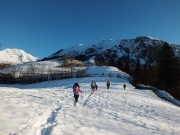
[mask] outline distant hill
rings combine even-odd
[[[161,47],[165,42],[166,41],[159,40],[151,37],[145,36],[141,36],[134,39],[130,39],[106,40],[102,40],[96,43],[88,45],[84,45],[82,44],[65,49],[63,49],[59,50],[46,58],[44,58],[44,60],[49,59],[49,60],[61,58],[61,57],[66,56],[73,58],[78,60],[85,61],[92,59],[92,58],[101,62],[105,62],[109,65],[112,65],[113,62],[119,60],[123,62],[124,63],[128,61],[131,65],[135,65],[137,60],[138,59],[139,59],[141,64],[145,64],[150,65],[157,61],[158,57],[157,56]],[[180,45],[170,44],[169,44],[174,50],[175,55],[180,58]]]
[[[19,49],[5,49],[1,51],[0,52],[0,63],[3,64],[8,64],[13,65],[20,64],[33,61],[37,61],[38,59],[38,58],[31,55],[32,54],[28,54],[24,51]]]

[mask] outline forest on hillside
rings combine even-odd
[[[141,65],[139,59],[137,59],[137,64],[136,62],[135,68],[130,67],[128,61],[126,62],[124,66],[123,66],[121,62],[115,65],[113,66],[117,66],[118,65],[119,68],[128,73],[132,76],[132,83],[135,87],[138,84],[143,84],[155,87],[159,89],[164,90],[171,94],[174,97],[180,100],[180,58],[176,57],[174,53],[173,48],[167,43],[165,43],[160,50],[157,55],[158,59],[157,62],[152,65],[145,65],[147,64]]]

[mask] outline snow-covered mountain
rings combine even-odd
[[[0,63],[8,64],[12,65],[16,64],[20,64],[33,61],[37,61],[38,59],[38,58],[31,55],[32,54],[28,54],[24,51],[19,49],[5,49],[1,51],[0,52]]]
[[[150,64],[154,63],[157,59],[157,55],[159,50],[161,47],[165,42],[165,41],[160,40],[147,36],[141,36],[134,39],[130,39],[106,40],[102,40],[96,43],[88,45],[84,45],[82,44],[65,49],[64,50],[62,49],[51,55],[47,58],[44,59],[55,59],[66,55],[67,56],[72,57],[79,60],[85,61],[90,59],[93,57],[101,62],[111,63],[114,60],[120,60],[123,62],[127,62],[125,61],[129,60],[130,64],[134,65],[136,62],[138,58],[142,64],[147,63],[145,64]],[[180,58],[180,45],[169,44],[173,47],[176,56]]]
[[[57,135],[61,134],[68,135],[81,135],[79,134],[87,135],[91,134],[96,135],[135,135],[133,134],[144,135],[146,134],[151,135],[178,135],[180,130],[179,124],[180,122],[180,110],[179,108],[180,102],[164,91],[158,90],[164,95],[176,102],[177,106],[158,97],[148,88],[140,89],[136,89],[130,84],[128,80],[122,77],[117,79],[117,72],[125,76],[126,74],[113,67],[104,66],[98,67],[93,66],[87,68],[87,74],[91,77],[64,79],[26,85],[22,84],[0,84],[0,95],[1,99],[0,106],[0,131],[0,135]],[[37,69],[38,67],[42,69],[33,71],[42,71],[40,74],[46,73],[41,70],[58,70],[59,62],[55,61],[40,61],[36,62],[28,63],[9,67],[10,68],[17,68],[21,66],[24,68],[29,67]],[[74,99],[72,89],[74,83],[78,82],[80,84],[82,92],[79,97],[77,106],[74,106]],[[92,95],[90,85],[92,80],[97,82],[98,88]],[[110,89],[107,89],[106,82],[111,81]],[[126,85],[126,89],[122,88],[125,83]],[[80,66],[75,68],[81,68]],[[18,71],[24,71],[23,69]],[[101,75],[101,78],[97,76]],[[104,76],[102,76],[103,72]]]

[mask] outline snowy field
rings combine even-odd
[[[180,108],[172,104],[157,97],[154,93],[149,90],[137,90],[124,79],[116,78],[108,78],[88,77],[90,78],[69,79],[59,80],[27,85],[4,85],[0,84],[0,135],[180,135]],[[83,92],[79,99],[79,103],[77,107],[72,106],[74,101],[73,96],[72,87],[75,82],[79,83]],[[98,91],[91,95],[90,94],[90,84],[92,80],[96,81],[98,85]],[[107,90],[106,85],[108,79],[111,83],[110,90]],[[124,82],[127,86],[126,90],[123,89]]]

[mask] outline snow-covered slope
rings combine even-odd
[[[24,51],[19,49],[5,49],[1,51],[0,52],[0,63],[10,64],[12,65],[16,64],[20,64],[24,63],[38,60],[39,59],[35,57],[30,54],[28,54]]]
[[[115,67],[109,66],[91,66],[93,67],[88,67],[87,70],[87,75],[93,77],[101,77],[99,76],[104,77],[119,77],[123,78],[130,79],[130,75],[122,71]]]
[[[128,58],[129,60],[130,58],[130,64],[135,65],[135,64],[138,58],[142,64],[147,63],[145,64],[150,64],[154,63],[157,59],[157,55],[160,48],[165,42],[165,41],[160,40],[147,36],[141,36],[134,39],[130,39],[106,40],[102,40],[96,43],[88,45],[84,45],[82,44],[65,49],[60,50],[53,54],[48,57],[48,59],[52,59],[64,56],[64,55],[78,59],[84,61],[91,59],[93,57],[98,60],[101,61],[109,63],[113,61],[114,60],[120,59],[122,62],[126,62]],[[169,44],[174,48],[174,51],[177,57],[180,57],[180,45]]]
[[[120,78],[94,77],[89,77],[87,78],[79,78],[67,79],[27,85],[0,85],[0,134],[5,135],[61,135],[59,134],[68,135],[178,135],[180,131],[179,122],[180,124],[180,108],[159,98],[150,90],[142,90],[134,89],[134,87],[125,80]],[[73,106],[74,98],[73,99],[72,87],[75,82],[79,83],[83,92],[79,99],[77,108]],[[90,95],[90,84],[92,80],[96,81],[99,89],[94,94]],[[107,79],[111,82],[110,89],[105,88]],[[125,90],[123,88],[123,83],[127,86]]]
[[[59,61],[53,60],[55,61],[39,61],[27,63],[17,65],[9,67],[8,66],[8,70],[16,72],[15,71],[19,72],[16,75],[15,73],[15,77],[23,76],[23,74],[29,73],[29,70],[33,68],[34,70],[35,68],[34,73],[39,74],[46,74],[46,75],[53,71],[54,75],[55,73],[58,75],[64,71],[64,67],[62,66],[64,62],[62,60],[61,62]],[[93,66],[95,65],[91,66],[74,67],[73,72],[74,70],[74,77],[76,77],[76,72],[83,70],[87,70],[86,71],[83,76],[100,77],[119,77],[129,79],[131,78],[130,75],[122,71],[115,67],[109,66]],[[6,69],[0,69],[0,73],[6,74]],[[66,71],[69,72],[67,71],[71,72],[70,69],[67,68]]]

